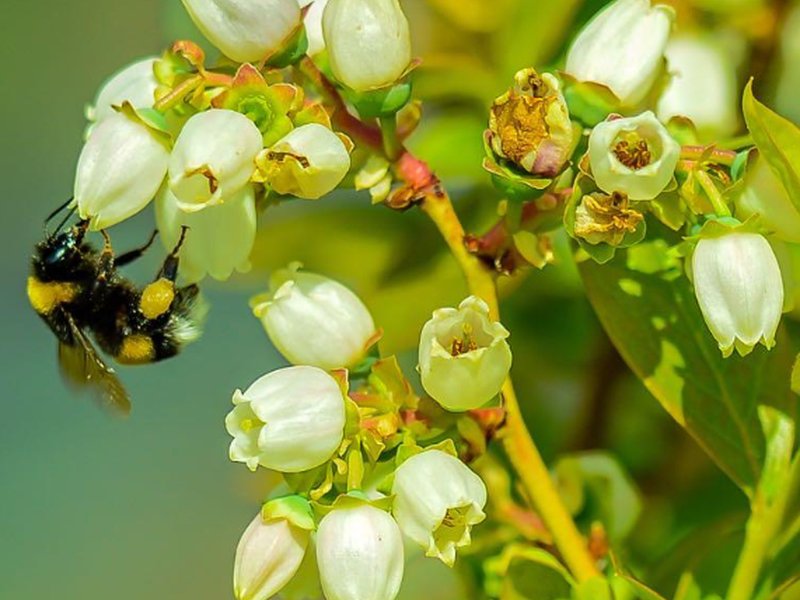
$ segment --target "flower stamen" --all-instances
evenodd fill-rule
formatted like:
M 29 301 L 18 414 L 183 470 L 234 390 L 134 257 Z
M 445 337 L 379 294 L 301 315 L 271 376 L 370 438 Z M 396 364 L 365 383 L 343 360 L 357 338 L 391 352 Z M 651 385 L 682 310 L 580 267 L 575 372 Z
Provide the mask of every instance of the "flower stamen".
M 633 170 L 638 170 L 652 163 L 652 153 L 646 140 L 640 138 L 638 141 L 623 139 L 616 143 L 613 151 L 617 159 L 624 165 Z

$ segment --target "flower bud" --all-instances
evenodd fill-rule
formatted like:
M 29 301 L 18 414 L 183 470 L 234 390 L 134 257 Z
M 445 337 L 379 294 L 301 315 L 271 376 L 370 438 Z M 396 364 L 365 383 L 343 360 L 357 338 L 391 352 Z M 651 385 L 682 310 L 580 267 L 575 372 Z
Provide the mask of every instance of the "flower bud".
M 301 23 L 300 8 L 296 0 L 183 0 L 184 5 L 195 24 L 206 37 L 228 57 L 238 62 L 256 62 L 278 52 L 293 35 Z
M 252 303 L 254 315 L 260 319 L 271 341 L 284 357 L 292 363 L 312 365 L 327 370 L 353 366 L 363 358 L 376 336 L 376 329 L 372 318 L 366 306 L 352 291 L 334 280 L 312 273 L 298 271 L 299 267 L 293 266 L 275 274 L 272 281 L 271 292 L 253 299 Z
M 253 472 L 260 465 L 267 468 L 290 473 L 306 471 L 329 460 L 342 441 L 345 421 L 345 405 L 342 391 L 337 380 L 321 369 L 309 366 L 295 366 L 279 369 L 261 377 L 243 392 L 237 390 L 233 396 L 234 409 L 227 415 L 225 422 L 227 430 L 234 438 L 230 446 L 230 460 L 246 463 Z
M 285 518 L 264 520 L 260 511 L 246 529 L 237 545 L 234 569 L 234 595 L 237 600 L 267 600 L 280 591 L 292 578 L 298 570 L 303 560 L 309 542 L 310 532 L 295 525 Z
M 608 193 L 621 192 L 627 195 L 630 200 L 651 200 L 657 197 L 668 185 L 672 179 L 680 156 L 680 146 L 671 136 L 650 110 L 635 117 L 610 119 L 599 124 L 592 130 L 589 141 L 589 158 L 592 174 L 599 188 Z
M 182 275 L 188 282 L 197 282 L 207 274 L 218 280 L 227 280 L 235 270 L 245 271 L 249 269 L 249 256 L 256 238 L 257 218 L 254 187 L 248 184 L 232 197 L 225 200 L 222 204 L 191 213 L 180 210 L 177 200 L 167 186 L 162 186 L 155 203 L 157 225 L 163 245 L 170 250 L 175 247 L 184 226 L 190 229 L 181 247 L 179 268 Z
M 290 194 L 303 199 L 318 199 L 335 189 L 346 175 L 350 167 L 350 158 L 348 150 L 341 138 L 325 126 L 315 123 L 310 123 L 294 129 L 272 146 L 259 154 L 257 160 L 259 171 L 258 178 L 266 183 L 279 194 Z
M 144 208 L 154 197 L 165 175 L 169 159 L 169 151 L 165 141 L 160 135 L 126 112 L 112 115 L 106 118 L 94 128 L 82 150 L 78 161 L 74 189 L 74 196 L 81 219 L 91 219 L 90 227 L 95 230 L 107 228 L 130 217 Z
M 147 108 L 152 108 L 155 101 L 155 92 L 158 85 L 153 69 L 157 57 L 150 57 L 135 62 L 118 71 L 103 83 L 97 95 L 93 106 L 89 111 L 88 117 L 91 121 L 98 122 L 116 113 L 114 106 L 120 106 L 127 101 L 136 109 Z
M 472 526 L 484 520 L 486 514 L 482 511 L 487 499 L 486 487 L 481 479 L 456 457 L 439 450 L 428 450 L 409 458 L 395 472 L 392 492 L 394 496 L 393 513 L 402 532 L 408 537 L 426 549 L 426 556 L 438 558 L 451 567 L 455 562 L 457 548 L 469 545 L 471 541 L 470 533 Z
M 247 184 L 255 169 L 255 158 L 262 146 L 262 134 L 253 122 L 240 113 L 226 109 L 211 109 L 192 116 L 184 126 L 175 144 L 169 163 L 169 185 L 182 211 L 193 212 L 220 203 L 236 194 Z
M 329 0 L 324 12 L 322 23 L 323 32 L 332 71 L 338 80 L 358 92 L 389 86 L 398 80 L 411 62 L 411 42 L 408 22 L 398 0 Z
M 598 83 L 608 87 L 624 106 L 636 106 L 648 95 L 664 68 L 664 55 L 674 16 L 674 10 L 664 5 L 651 6 L 650 0 L 616 0 L 601 11 L 581 30 L 568 51 L 565 71 L 578 81 Z
M 511 367 L 512 355 L 506 339 L 510 334 L 500 323 L 489 319 L 489 309 L 484 301 L 471 295 L 459 305 L 458 309 L 444 308 L 436 310 L 422 329 L 419 348 L 419 368 L 423 387 L 432 398 L 449 411 L 464 411 L 478 408 L 498 394 Z
M 335 508 L 321 520 L 317 533 L 317 559 L 322 587 L 327 600 L 393 600 L 398 595 L 402 580 L 404 567 L 404 554 L 402 536 L 397 524 L 388 513 L 368 504 Z
M 736 201 L 737 215 L 741 218 L 745 219 L 755 214 L 759 215 L 761 224 L 778 238 L 784 241 L 792 243 L 800 243 L 800 214 L 783 185 L 763 158 L 760 158 L 748 168 L 745 180 L 745 186 Z
M 545 177 L 554 177 L 561 171 L 568 158 L 573 145 L 573 131 L 568 109 L 557 79 L 549 73 L 539 75 L 532 69 L 525 69 L 515 74 L 515 86 L 502 96 L 496 99 L 491 107 L 489 124 L 491 148 L 496 155 L 513 163 L 529 173 Z
M 735 132 L 738 125 L 738 89 L 736 67 L 726 50 L 710 39 L 697 36 L 684 36 L 670 41 L 665 51 L 671 76 L 668 84 L 658 101 L 656 112 L 663 123 L 676 116 L 689 117 L 700 132 L 713 137 L 725 137 Z
M 742 355 L 746 355 L 761 341 L 768 349 L 775 345 L 775 335 L 781 316 L 784 293 L 780 269 L 776 257 L 766 239 L 759 234 L 734 232 L 720 237 L 701 239 L 696 246 L 692 259 L 692 265 L 695 294 L 707 325 L 718 343 L 724 357 L 730 356 L 734 348 Z

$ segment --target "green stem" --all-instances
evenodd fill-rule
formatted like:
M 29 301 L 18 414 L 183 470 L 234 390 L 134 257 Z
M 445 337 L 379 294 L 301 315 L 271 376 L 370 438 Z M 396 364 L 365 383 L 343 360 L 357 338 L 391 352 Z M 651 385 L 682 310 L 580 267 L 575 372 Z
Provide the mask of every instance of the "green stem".
M 732 216 L 730 210 L 721 193 L 707 172 L 698 169 L 694 174 L 698 182 L 705 192 L 709 199 L 717 215 L 723 217 L 728 217 Z
M 752 504 L 752 511 L 746 527 L 745 540 L 728 589 L 727 600 L 752 600 L 765 562 L 772 553 L 776 538 L 780 531 L 788 502 L 800 480 L 800 455 L 794 459 L 786 484 L 771 504 L 767 504 L 762 492 L 757 492 Z
M 506 415 L 506 420 L 501 435 L 502 443 L 527 495 L 550 532 L 556 545 L 569 569 L 578 581 L 582 582 L 600 574 L 582 536 L 564 505 L 547 467 L 524 421 L 510 376 L 503 385 L 502 393 Z M 477 257 L 467 252 L 464 243 L 464 230 L 447 193 L 427 195 L 421 206 L 423 210 L 437 226 L 459 264 L 467 280 L 471 293 L 482 298 L 489 306 L 493 318 L 499 319 L 499 306 L 494 278 Z
M 479 258 L 469 252 L 464 243 L 465 231 L 448 195 L 428 166 L 405 150 L 394 132 L 396 125 L 381 121 L 381 131 L 349 114 L 337 90 L 310 60 L 303 59 L 299 66 L 300 70 L 318 89 L 334 112 L 334 120 L 337 126 L 377 153 L 384 152 L 389 156 L 396 152 L 395 167 L 406 184 L 420 194 L 420 207 L 437 227 L 463 272 L 471 293 L 483 299 L 488 304 L 493 319 L 499 319 L 499 305 L 493 273 L 486 268 Z M 551 477 L 549 471 L 524 422 L 510 376 L 504 384 L 502 391 L 506 413 L 506 422 L 501 434 L 504 446 L 526 494 L 547 526 L 567 566 L 579 582 L 601 575 L 584 539 L 565 506 Z M 385 148 L 388 136 L 390 144 Z

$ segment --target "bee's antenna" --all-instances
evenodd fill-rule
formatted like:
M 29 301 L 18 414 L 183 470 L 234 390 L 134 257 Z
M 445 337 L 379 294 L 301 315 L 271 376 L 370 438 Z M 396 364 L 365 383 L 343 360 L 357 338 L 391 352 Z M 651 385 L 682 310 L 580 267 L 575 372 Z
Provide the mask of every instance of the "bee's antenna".
M 72 206 L 63 220 L 59 224 L 52 234 L 47 235 L 47 225 L 55 216 L 68 207 L 73 201 L 73 197 L 70 197 L 69 199 L 58 207 L 46 217 L 43 226 L 45 237 L 51 237 L 59 232 L 63 227 L 69 218 L 71 217 L 75 210 L 75 206 Z
M 178 253 L 185 240 L 187 232 L 190 228 L 190 227 L 184 224 L 181 228 L 181 233 L 178 241 L 171 253 L 173 256 L 177 256 Z

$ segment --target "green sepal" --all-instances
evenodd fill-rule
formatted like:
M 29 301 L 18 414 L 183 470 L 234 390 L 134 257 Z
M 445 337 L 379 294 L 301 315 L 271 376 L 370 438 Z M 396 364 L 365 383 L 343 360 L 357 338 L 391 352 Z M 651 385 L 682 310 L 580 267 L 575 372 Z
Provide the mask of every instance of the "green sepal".
M 411 99 L 412 91 L 412 84 L 407 81 L 378 89 L 359 92 L 346 88 L 343 91 L 345 98 L 354 105 L 360 117 L 366 119 L 392 116 L 402 109 Z
M 619 111 L 621 107 L 621 102 L 607 86 L 593 82 L 582 82 L 565 73 L 558 73 L 563 85 L 563 93 L 569 109 L 570 115 L 589 127 L 593 127 L 607 118 L 609 114 Z
M 686 206 L 680 194 L 676 191 L 665 191 L 651 201 L 643 202 L 636 206 L 645 206 L 653 216 L 665 225 L 674 231 L 680 230 L 686 223 L 687 218 L 686 213 Z
M 667 130 L 671 136 L 682 146 L 698 145 L 699 141 L 695 124 L 689 118 L 681 116 L 675 116 L 670 119 L 666 125 Z
M 267 59 L 266 64 L 275 68 L 285 68 L 294 65 L 305 56 L 308 49 L 308 38 L 305 28 L 302 24 L 292 36 L 283 50 Z
M 739 152 L 731 165 L 730 172 L 732 179 L 735 182 L 742 180 L 746 174 L 747 170 L 753 159 L 758 156 L 758 151 L 755 147 L 751 147 Z
M 483 139 L 485 156 L 482 167 L 491 174 L 493 185 L 511 202 L 521 202 L 533 200 L 541 196 L 544 190 L 552 184 L 553 179 L 535 176 L 520 169 L 510 162 L 495 155 L 490 143 L 491 131 L 485 130 Z
M 761 233 L 760 222 L 760 218 L 758 214 L 754 214 L 743 222 L 733 217 L 712 215 L 706 215 L 706 220 L 703 224 L 693 227 L 691 234 L 683 239 L 690 243 L 696 244 L 700 239 L 711 239 L 725 236 L 734 233 Z
M 394 497 L 390 496 L 385 496 L 375 499 L 369 499 L 365 493 L 361 490 L 352 490 L 340 495 L 329 505 L 316 502 L 310 503 L 318 519 L 320 519 L 334 510 L 353 508 L 366 505 L 372 506 L 379 509 L 387 512 L 391 511 Z
M 270 520 L 285 519 L 295 526 L 301 529 L 312 531 L 316 529 L 316 525 L 312 508 L 308 500 L 302 496 L 296 495 L 290 495 L 270 500 L 262 506 L 261 513 L 262 517 L 265 522 Z
M 169 131 L 166 118 L 162 113 L 151 108 L 136 108 L 127 100 L 120 106 L 114 108 L 120 113 L 146 126 L 165 142 L 171 145 L 173 138 Z

